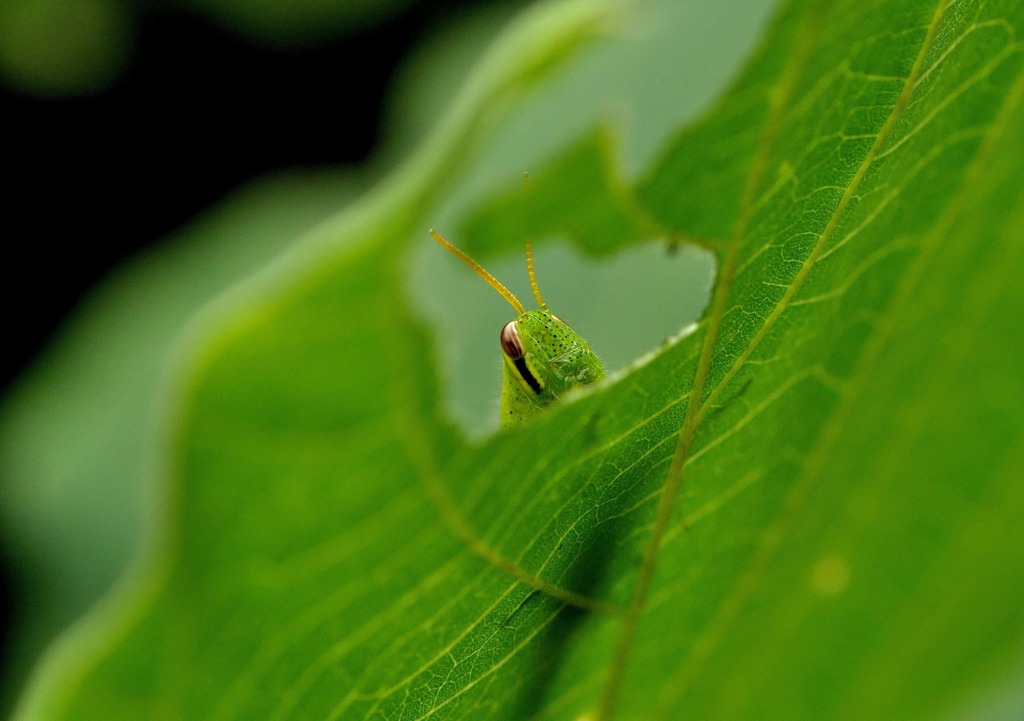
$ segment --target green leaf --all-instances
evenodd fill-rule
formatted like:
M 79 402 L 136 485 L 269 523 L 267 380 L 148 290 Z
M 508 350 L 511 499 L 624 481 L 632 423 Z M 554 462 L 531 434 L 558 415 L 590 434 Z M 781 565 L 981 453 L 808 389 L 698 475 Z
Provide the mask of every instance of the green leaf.
M 682 15 L 655 3 L 617 14 L 592 3 L 555 4 L 530 15 L 484 61 L 432 140 L 390 183 L 199 317 L 188 336 L 162 438 L 168 510 L 148 561 L 127 586 L 58 647 L 21 704 L 23 718 L 617 718 L 927 718 L 1019 716 L 1024 633 L 1024 435 L 1022 429 L 1024 306 L 1024 122 L 1024 8 L 1017 2 L 834 1 L 785 3 L 737 79 L 695 123 L 675 92 L 686 66 L 641 62 L 634 82 L 655 78 L 662 117 L 638 141 L 600 110 L 556 120 L 530 154 L 506 153 L 518 118 L 561 100 L 606 58 L 638 53 L 637 27 L 676 40 Z M 514 249 L 517 232 L 567 236 L 585 252 L 600 253 L 650 238 L 699 239 L 717 252 L 719 267 L 711 302 L 695 330 L 520 430 L 469 442 L 443 413 L 435 348 L 445 343 L 414 313 L 407 289 L 411 245 L 428 243 L 425 226 L 505 229 L 507 217 L 521 218 L 500 244 Z M 544 201 L 526 218 L 507 190 L 527 159 Z M 595 228 L 574 203 L 578 197 L 611 220 Z M 578 44 L 609 25 L 621 31 L 581 52 Z
M 279 173 L 241 189 L 193 225 L 169 238 L 165 246 L 148 252 L 126 264 L 94 290 L 62 330 L 61 336 L 4 400 L 0 423 L 0 530 L 15 562 L 17 616 L 6 650 L 4 685 L 15 689 L 46 644 L 92 605 L 115 581 L 135 553 L 154 505 L 152 484 L 142 482 L 149 468 L 147 426 L 165 358 L 187 319 L 227 287 L 243 279 L 281 253 L 295 235 L 336 212 L 338 203 L 358 190 L 348 172 Z

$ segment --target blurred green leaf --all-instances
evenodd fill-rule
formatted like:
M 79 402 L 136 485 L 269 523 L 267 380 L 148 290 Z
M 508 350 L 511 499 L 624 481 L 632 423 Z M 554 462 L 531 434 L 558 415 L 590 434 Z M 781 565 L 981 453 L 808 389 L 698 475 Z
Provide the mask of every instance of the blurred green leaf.
M 142 481 L 149 473 L 147 427 L 165 359 L 189 317 L 227 287 L 238 282 L 277 255 L 300 233 L 324 219 L 357 190 L 349 173 L 306 172 L 268 177 L 234 193 L 223 205 L 154 249 L 126 264 L 99 286 L 63 326 L 59 337 L 5 399 L 0 424 L 0 522 L 5 542 L 13 547 L 19 606 L 5 670 L 5 686 L 20 681 L 45 644 L 87 609 L 115 581 L 139 546 L 145 525 L 153 523 L 154 489 Z
M 134 29 L 122 3 L 116 0 L 6 0 L 0 4 L 0 74 L 9 84 L 23 91 L 42 96 L 67 96 L 93 93 L 111 85 L 122 73 L 134 39 Z
M 624 30 L 537 86 L 522 81 L 610 21 L 599 4 L 557 4 L 528 17 L 483 63 L 429 144 L 375 194 L 199 317 L 175 377 L 160 461 L 171 499 L 152 554 L 131 583 L 64 641 L 40 671 L 21 709 L 24 718 L 663 718 L 978 718 L 1021 715 L 1019 683 L 1024 655 L 1024 438 L 1020 411 L 1024 250 L 1024 125 L 1021 118 L 1024 9 L 1016 2 L 787 2 L 735 84 L 694 124 L 673 93 L 680 66 L 644 63 L 637 78 L 657 78 L 670 136 L 622 133 L 622 158 L 584 140 L 617 123 L 597 112 L 573 125 L 555 117 L 532 165 L 571 179 L 573 167 L 602 168 L 584 196 L 626 199 L 631 223 L 583 223 L 571 183 L 550 182 L 528 228 L 541 239 L 561 233 L 589 253 L 648 239 L 653 226 L 669 239 L 701 238 L 719 253 L 719 278 L 699 327 L 615 379 L 557 407 L 528 428 L 469 443 L 441 412 L 433 346 L 441 343 L 409 308 L 409 244 L 427 244 L 426 225 L 501 224 L 521 206 L 500 197 L 513 168 L 481 165 L 515 126 L 497 118 L 550 96 L 568 105 L 562 82 L 603 52 L 613 56 L 645 18 L 668 38 L 679 34 L 653 4 L 614 18 Z M 581 611 L 523 583 L 530 574 L 550 584 L 631 609 L 625 616 Z

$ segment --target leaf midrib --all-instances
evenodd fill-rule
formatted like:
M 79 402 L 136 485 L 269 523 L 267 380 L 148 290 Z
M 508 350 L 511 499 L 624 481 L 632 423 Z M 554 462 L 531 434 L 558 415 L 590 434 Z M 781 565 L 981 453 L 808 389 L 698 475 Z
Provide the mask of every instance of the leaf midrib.
M 924 39 L 894 105 L 861 163 L 848 183 L 826 226 L 790 284 L 753 338 L 736 358 L 705 398 L 689 404 L 671 467 L 659 501 L 658 515 L 650 535 L 641 570 L 636 583 L 630 615 L 626 621 L 606 684 L 598 717 L 599 721 L 611 721 L 640 619 L 644 612 L 662 542 L 681 485 L 682 471 L 686 466 L 697 430 L 717 397 L 741 369 L 801 288 L 871 166 L 880 153 L 907 106 L 945 13 L 946 0 L 937 3 Z M 769 115 L 747 180 L 733 237 L 727 250 L 728 256 L 721 274 L 690 397 L 701 399 L 711 359 L 718 344 L 718 335 L 734 276 L 740 243 L 750 222 L 755 195 L 761 186 L 768 159 L 777 137 L 783 109 L 791 98 L 799 72 L 808 59 L 810 30 L 818 29 L 812 24 L 812 12 L 807 13 L 793 53 L 773 96 L 776 101 Z M 740 584 L 722 602 L 714 617 L 723 619 L 718 637 L 724 637 L 750 592 L 742 592 L 760 576 L 752 571 L 767 562 L 781 542 L 781 516 L 770 528 L 766 538 L 775 539 L 768 552 L 755 554 L 750 565 L 739 574 Z M 694 670 L 676 688 L 681 690 L 699 671 L 700 666 L 709 656 L 715 645 L 705 641 L 694 644 L 685 664 Z M 783 516 L 789 507 L 788 503 L 783 506 Z

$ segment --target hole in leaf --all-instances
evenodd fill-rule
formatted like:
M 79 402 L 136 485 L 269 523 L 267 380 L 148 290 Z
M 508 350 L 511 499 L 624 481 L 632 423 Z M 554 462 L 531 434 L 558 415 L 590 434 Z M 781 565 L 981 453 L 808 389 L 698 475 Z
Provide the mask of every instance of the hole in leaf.
M 621 370 L 699 318 L 708 301 L 714 277 L 715 262 L 711 252 L 687 244 L 670 249 L 664 240 L 652 240 L 602 258 L 584 257 L 564 243 L 542 243 L 533 247 L 538 282 L 548 307 L 588 341 L 602 361 L 609 375 Z M 412 305 L 435 330 L 434 364 L 439 370 L 444 411 L 473 439 L 498 430 L 501 369 L 500 329 L 517 314 L 506 302 L 470 270 L 426 238 L 414 254 L 410 281 Z M 536 307 L 529 285 L 524 252 L 477 260 L 520 298 L 527 310 Z

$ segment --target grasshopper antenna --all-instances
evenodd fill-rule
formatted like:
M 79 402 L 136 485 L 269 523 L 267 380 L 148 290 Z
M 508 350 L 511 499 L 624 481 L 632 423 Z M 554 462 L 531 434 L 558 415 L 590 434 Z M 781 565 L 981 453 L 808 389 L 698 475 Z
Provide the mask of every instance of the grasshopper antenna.
M 532 292 L 541 309 L 547 310 L 547 306 L 542 297 L 536 278 L 531 244 L 527 241 L 526 246 L 526 257 L 528 274 Z
M 443 247 L 461 260 L 472 269 L 504 298 L 516 310 L 519 315 L 523 315 L 526 311 L 518 298 L 486 270 L 464 252 L 453 245 L 437 232 L 431 229 L 429 234 Z

